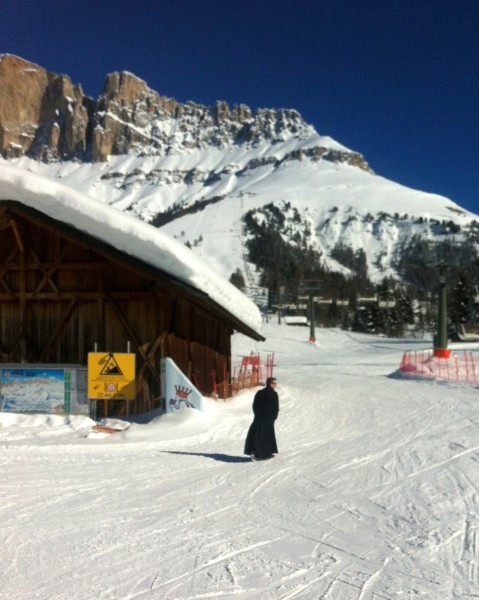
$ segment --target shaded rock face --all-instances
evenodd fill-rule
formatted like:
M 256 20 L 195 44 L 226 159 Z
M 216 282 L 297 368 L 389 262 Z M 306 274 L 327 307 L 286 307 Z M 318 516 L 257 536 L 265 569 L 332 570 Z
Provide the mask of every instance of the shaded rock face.
M 92 157 L 94 161 L 104 161 L 108 155 L 127 154 L 131 148 L 138 148 L 149 143 L 149 134 L 148 127 L 151 116 L 156 114 L 161 110 L 162 100 L 157 93 L 149 89 L 145 82 L 128 73 L 115 73 L 108 75 L 102 92 L 96 104 L 93 122 Z
M 35 158 L 46 160 L 84 152 L 86 148 L 87 130 L 89 120 L 88 107 L 91 102 L 84 96 L 81 86 L 75 86 L 67 76 L 54 74 L 18 57 L 3 54 L 0 58 L 0 152 L 7 158 L 27 154 Z
M 232 144 L 254 145 L 265 141 L 272 144 L 292 138 L 303 139 L 317 132 L 305 122 L 296 110 L 259 109 L 254 113 L 245 105 L 234 106 L 231 110 L 226 102 L 218 102 L 211 107 L 188 102 L 182 105 L 173 99 L 161 96 L 135 75 L 125 72 L 108 74 L 103 89 L 97 101 L 85 96 L 80 85 L 73 85 L 69 77 L 52 73 L 32 63 L 11 55 L 0 55 L 0 152 L 3 157 L 10 158 L 26 155 L 38 160 L 49 161 L 67 159 L 106 161 L 109 155 L 129 154 L 151 156 L 164 156 L 173 152 L 211 146 L 224 148 Z M 323 158 L 352 164 L 366 170 L 370 169 L 360 154 L 336 151 Z M 325 148 L 317 148 L 316 158 L 320 158 L 327 152 Z

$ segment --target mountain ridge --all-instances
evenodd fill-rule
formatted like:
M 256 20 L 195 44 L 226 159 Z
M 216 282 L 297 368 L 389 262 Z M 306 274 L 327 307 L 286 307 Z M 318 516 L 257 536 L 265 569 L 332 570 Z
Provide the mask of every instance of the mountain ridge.
M 295 109 L 258 109 L 254 111 L 244 104 L 235 105 L 231 110 L 226 102 L 218 101 L 211 107 L 189 101 L 182 104 L 151 89 L 142 79 L 127 71 L 110 73 L 106 77 L 102 92 L 96 101 L 84 95 L 81 85 L 74 85 L 68 76 L 55 74 L 35 64 L 9 54 L 1 54 L 0 60 L 0 152 L 4 158 L 18 158 L 23 155 L 46 162 L 76 159 L 103 163 L 111 155 L 136 154 L 166 156 L 172 152 L 200 148 L 205 144 L 223 148 L 233 144 L 257 144 L 266 140 L 274 144 L 292 137 L 303 140 L 315 135 L 315 129 L 306 123 Z M 318 157 L 325 155 L 334 160 L 350 161 L 364 169 L 369 169 L 362 156 L 336 143 L 331 148 L 319 146 L 307 149 L 311 154 Z
M 239 269 L 248 281 L 247 292 L 253 296 L 262 278 L 261 268 L 250 260 L 248 246 L 252 234 L 245 225 L 245 216 L 252 213 L 259 223 L 267 221 L 266 205 L 291 216 L 279 233 L 285 243 L 315 251 L 323 269 L 352 278 L 351 266 L 340 261 L 342 247 L 364 253 L 369 281 L 377 285 L 385 278 L 402 279 L 398 266 L 402 251 L 416 238 L 429 242 L 449 240 L 471 243 L 475 253 L 478 247 L 477 216 L 442 196 L 411 189 L 376 175 L 362 155 L 319 133 L 293 109 L 252 109 L 240 103 L 231 109 L 224 101 L 208 107 L 190 102 L 183 104 L 152 91 L 143 80 L 128 72 L 108 74 L 102 93 L 96 101 L 84 95 L 80 85 L 74 86 L 67 76 L 53 74 L 16 56 L 0 55 L 0 154 L 16 165 L 51 178 L 157 226 L 189 246 L 226 279 Z M 33 81 L 33 97 L 29 97 L 25 80 Z

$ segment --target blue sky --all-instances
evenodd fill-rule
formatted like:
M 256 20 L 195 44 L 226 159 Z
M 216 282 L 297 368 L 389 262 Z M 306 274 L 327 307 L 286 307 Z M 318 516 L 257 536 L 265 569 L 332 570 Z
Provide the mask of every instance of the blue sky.
M 260 108 L 294 108 L 323 135 L 328 135 L 350 148 L 363 154 L 376 173 L 406 185 L 446 196 L 479 215 L 478 153 L 479 125 L 479 0 L 114 0 L 101 2 L 61 0 L 4 0 L 0 6 L 0 53 L 11 53 L 38 64 L 52 72 L 67 74 L 91 96 L 97 98 L 108 72 L 129 70 L 162 95 L 209 105 L 218 100 Z

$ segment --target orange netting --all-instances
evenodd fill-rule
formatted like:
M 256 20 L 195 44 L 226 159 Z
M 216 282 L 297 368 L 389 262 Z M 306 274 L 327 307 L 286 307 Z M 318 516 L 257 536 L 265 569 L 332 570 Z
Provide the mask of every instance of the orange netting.
M 243 356 L 239 367 L 234 367 L 232 372 L 230 382 L 228 379 L 227 373 L 223 373 L 222 381 L 218 381 L 217 373 L 212 372 L 213 386 L 213 398 L 220 398 L 224 400 L 245 389 L 249 389 L 261 385 L 269 377 L 273 377 L 274 359 L 274 354 L 267 354 L 265 361 L 262 361 L 260 354 L 256 355 Z
M 466 351 L 452 351 L 449 358 L 444 358 L 434 355 L 433 349 L 424 351 L 406 352 L 403 355 L 399 371 L 409 375 L 423 377 L 440 379 L 465 383 L 477 383 L 479 380 L 479 357 L 476 352 Z

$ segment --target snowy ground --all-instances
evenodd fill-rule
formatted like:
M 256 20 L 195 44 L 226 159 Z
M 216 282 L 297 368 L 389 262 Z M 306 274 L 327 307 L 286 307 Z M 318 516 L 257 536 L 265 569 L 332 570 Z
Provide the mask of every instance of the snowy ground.
M 87 600 L 314 599 L 343 600 L 467 599 L 479 597 L 479 391 L 476 387 L 388 377 L 398 368 L 403 350 L 425 348 L 426 343 L 389 340 L 332 330 L 317 330 L 317 344 L 308 343 L 309 328 L 265 325 L 266 342 L 258 344 L 239 336 L 235 340 L 235 354 L 274 351 L 281 411 L 276 427 L 280 454 L 270 461 L 253 463 L 241 454 L 250 420 L 253 390 L 227 403 L 207 401 L 205 413 L 189 409 L 131 426 L 121 433 L 105 437 L 89 435 L 94 422 L 82 417 L 0 415 L 0 596 L 6 600 Z

